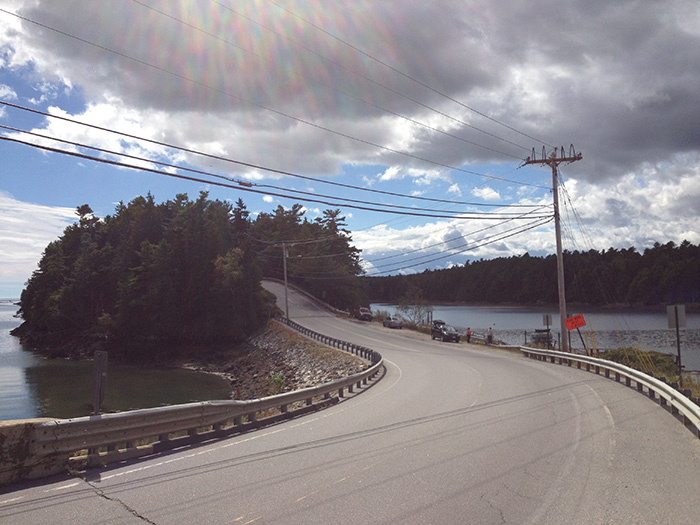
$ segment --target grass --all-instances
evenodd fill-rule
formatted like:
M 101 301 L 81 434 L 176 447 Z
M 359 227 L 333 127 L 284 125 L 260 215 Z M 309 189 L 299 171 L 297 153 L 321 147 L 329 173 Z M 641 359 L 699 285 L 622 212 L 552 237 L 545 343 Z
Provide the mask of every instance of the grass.
M 665 377 L 668 383 L 679 383 L 678 368 L 672 355 L 662 353 L 654 351 L 640 351 L 635 348 L 619 348 L 599 352 L 599 357 L 605 359 L 623 364 L 632 368 L 646 372 L 651 373 L 656 377 Z M 687 374 L 683 374 L 683 389 L 690 389 L 692 393 L 692 397 L 700 397 L 700 382 L 693 379 Z

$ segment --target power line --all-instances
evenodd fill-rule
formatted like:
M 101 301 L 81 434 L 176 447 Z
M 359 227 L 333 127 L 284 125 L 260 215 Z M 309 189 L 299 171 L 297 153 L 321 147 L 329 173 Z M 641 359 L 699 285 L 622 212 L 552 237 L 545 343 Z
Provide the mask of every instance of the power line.
M 383 273 L 401 270 L 432 262 L 463 253 L 470 250 L 475 249 L 470 242 L 466 242 L 451 249 L 442 251 L 437 253 L 444 253 L 446 254 L 434 258 L 411 265 L 394 268 L 378 273 Z M 524 226 L 520 226 L 498 233 L 485 237 L 483 240 L 494 238 L 498 241 L 543 225 L 551 221 L 551 217 L 543 220 L 539 220 L 532 224 Z M 403 262 L 415 261 L 419 261 L 435 255 L 436 254 L 427 254 L 422 256 L 412 258 Z M 381 268 L 389 266 L 395 266 L 402 263 L 389 263 L 384 265 L 374 266 L 377 268 Z M 475 247 L 480 247 L 484 245 L 483 242 Z M 466 247 L 465 249 L 456 249 Z M 511 233 L 508 235 L 504 234 Z
M 449 119 L 461 125 L 465 126 L 526 151 L 529 149 L 526 147 L 494 134 L 445 113 L 377 81 L 370 77 L 348 67 L 314 50 L 307 46 L 292 39 L 270 27 L 220 2 L 216 1 L 217 4 L 224 8 L 270 32 L 281 38 L 290 42 L 298 47 L 315 55 L 325 61 L 390 92 Z M 281 8 L 307 23 L 307 21 L 283 7 Z M 351 47 L 353 46 L 336 37 L 333 37 Z M 443 96 L 447 96 L 435 90 L 431 90 Z M 491 150 L 506 155 L 508 155 L 503 152 L 496 150 Z M 475 145 L 489 149 L 488 147 L 475 144 Z M 466 108 L 475 111 L 470 108 Z
M 497 224 L 493 224 L 465 234 L 461 234 L 457 237 L 455 237 L 434 244 L 408 251 L 381 257 L 374 259 L 368 259 L 362 258 L 367 262 L 373 264 L 379 261 L 401 257 L 426 250 L 438 246 L 446 244 L 462 239 L 467 235 L 474 235 L 500 226 L 514 220 L 511 218 Z M 533 219 L 540 219 L 538 215 L 533 217 L 526 217 Z M 525 213 L 521 218 L 526 218 Z
M 297 199 L 298 197 L 252 189 L 251 185 L 239 183 L 239 186 L 215 181 L 166 172 L 150 168 L 128 164 L 74 152 L 37 144 L 4 136 L 0 136 L 2 140 L 18 143 L 44 150 L 117 166 L 163 175 L 169 177 L 198 182 L 260 194 L 274 196 L 289 199 Z M 312 202 L 334 207 L 344 207 L 373 212 L 434 218 L 469 220 L 498 220 L 502 217 L 480 216 L 482 217 L 464 216 L 464 211 L 457 215 L 444 215 L 436 213 L 425 213 L 409 212 L 365 206 L 345 203 L 331 202 L 319 199 L 303 198 L 302 201 Z M 387 206 L 382 204 L 378 206 Z
M 475 109 L 452 97 L 440 91 L 435 89 L 421 81 L 383 61 L 335 35 L 323 28 L 304 18 L 273 0 L 267 1 L 332 38 L 342 43 L 357 52 L 378 63 L 394 72 L 451 101 L 470 111 L 525 137 L 540 143 L 554 147 L 547 143 L 518 130 L 490 116 Z M 490 134 L 479 129 L 484 133 Z M 519 147 L 523 147 L 516 144 L 514 144 Z M 496 138 L 500 138 L 492 134 Z
M 33 132 L 26 131 L 0 124 L 0 128 L 7 129 L 46 139 L 69 144 L 75 146 L 95 150 L 100 152 L 164 166 L 185 171 L 230 181 L 246 187 L 263 187 L 305 195 L 310 195 L 319 198 L 339 199 L 349 203 L 356 203 L 376 206 L 393 209 L 403 209 L 415 211 L 432 212 L 437 211 L 432 209 L 397 205 L 391 204 L 362 201 L 355 199 L 320 194 L 270 185 L 263 185 L 233 179 L 229 177 L 213 173 L 158 161 L 115 151 L 57 138 Z M 480 212 L 473 212 L 453 210 L 448 210 L 441 213 L 446 213 L 462 215 L 469 215 L 480 218 L 483 218 Z M 506 216 L 516 214 L 502 212 L 498 215 Z M 345 207 L 349 204 L 343 204 Z
M 287 171 L 267 167 L 238 160 L 211 154 L 143 137 L 128 133 L 116 131 L 108 128 L 87 123 L 61 115 L 55 115 L 35 109 L 22 106 L 6 101 L 0 100 L 0 104 L 44 116 L 48 118 L 53 118 L 128 138 L 215 160 L 300 179 L 370 193 L 374 193 L 417 200 L 472 206 L 487 207 L 512 207 L 516 208 L 538 207 L 538 205 L 515 204 L 509 205 L 455 201 L 415 196 L 355 186 L 311 177 Z M 240 181 L 242 185 L 254 183 Z M 219 175 L 222 179 L 226 177 Z
M 245 103 L 309 126 L 356 142 L 443 168 L 481 177 L 526 186 L 544 188 L 544 186 L 507 179 L 460 168 L 385 146 L 341 132 L 283 112 L 262 104 L 251 101 L 240 96 L 214 87 L 197 80 L 150 63 L 146 61 L 82 38 L 10 11 L 0 8 L 0 11 L 30 23 L 116 55 L 126 59 L 186 81 L 190 82 L 228 97 L 234 98 Z
M 338 88 L 299 72 L 300 76 L 326 88 L 385 112 L 432 131 L 480 148 L 511 158 L 521 160 L 521 157 L 504 152 L 472 141 L 429 125 L 412 118 L 378 105 Z M 131 0 L 136 3 L 161 15 L 226 44 L 250 54 L 259 60 L 264 60 L 261 56 L 254 52 L 186 21 L 148 5 L 138 0 Z M 413 102 L 462 124 L 527 151 L 526 147 L 497 136 L 466 123 L 393 90 L 389 87 L 377 84 Z M 264 25 L 259 23 L 244 15 L 219 3 L 223 8 L 227 9 L 284 39 L 289 41 L 309 51 L 313 51 L 282 35 L 278 32 Z M 362 77 L 362 75 L 348 68 L 319 54 L 315 53 L 320 57 L 330 61 L 334 64 L 347 70 L 353 74 Z
M 540 221 L 534 224 L 512 230 L 484 238 L 489 240 L 484 240 L 472 245 L 465 249 L 454 252 L 449 252 L 429 260 L 423 261 L 408 265 L 400 266 L 385 270 L 365 273 L 364 277 L 372 277 L 413 268 L 450 257 L 468 252 L 506 239 L 525 232 L 543 226 L 552 220 L 551 219 Z M 308 280 L 336 280 L 353 276 L 327 277 L 322 276 L 319 274 L 306 274 L 298 272 L 289 274 L 291 276 Z

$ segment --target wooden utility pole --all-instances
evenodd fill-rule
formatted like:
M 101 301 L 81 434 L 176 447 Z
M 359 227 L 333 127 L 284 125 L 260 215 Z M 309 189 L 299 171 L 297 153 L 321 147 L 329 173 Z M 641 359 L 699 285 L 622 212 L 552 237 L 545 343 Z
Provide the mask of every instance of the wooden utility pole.
M 560 220 L 558 190 L 558 165 L 564 163 L 571 163 L 582 159 L 582 153 L 576 153 L 572 144 L 567 157 L 563 145 L 560 150 L 555 147 L 553 152 L 550 156 L 546 156 L 545 148 L 543 146 L 541 159 L 537 159 L 534 147 L 531 156 L 526 159 L 523 165 L 536 164 L 541 165 L 545 164 L 551 167 L 552 170 L 553 200 L 556 242 L 557 258 L 557 272 L 560 322 L 561 344 L 561 350 L 565 352 L 569 352 L 568 330 L 565 321 L 567 317 L 566 306 L 564 272 Z
M 284 284 L 285 288 L 285 315 L 287 320 L 289 320 L 288 297 L 288 291 L 287 268 L 287 256 L 288 258 L 287 245 L 284 243 L 281 244 L 282 249 L 283 259 Z

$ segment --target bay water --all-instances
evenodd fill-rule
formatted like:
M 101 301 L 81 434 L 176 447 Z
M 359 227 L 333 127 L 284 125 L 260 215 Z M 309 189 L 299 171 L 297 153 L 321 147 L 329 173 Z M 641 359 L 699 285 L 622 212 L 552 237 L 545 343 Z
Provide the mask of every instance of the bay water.
M 10 301 L 0 301 L 0 420 L 22 419 L 39 417 L 66 418 L 90 415 L 94 381 L 93 363 L 89 361 L 77 361 L 62 359 L 48 359 L 22 348 L 18 338 L 10 335 L 10 331 L 22 322 L 14 317 L 18 307 Z M 217 375 L 176 368 L 162 369 L 120 365 L 108 363 L 105 396 L 102 412 L 119 411 L 217 399 L 230 399 L 231 391 L 228 381 Z
M 572 312 L 571 315 L 582 314 L 586 323 L 580 330 L 581 338 L 577 331 L 570 332 L 572 349 L 584 349 L 582 338 L 587 347 L 602 350 L 624 347 L 634 347 L 644 350 L 656 351 L 677 356 L 677 341 L 675 329 L 669 329 L 666 307 L 659 307 L 658 311 L 610 310 L 598 310 L 590 309 Z M 532 340 L 535 330 L 547 329 L 542 319 L 546 313 L 550 316 L 553 341 L 559 341 L 559 310 L 533 307 L 506 307 L 433 305 L 433 319 L 441 319 L 464 333 L 468 327 L 478 334 L 484 334 L 488 328 L 492 328 L 494 339 L 512 345 L 523 345 Z M 689 312 L 686 316 L 686 328 L 680 329 L 681 361 L 687 371 L 700 371 L 700 314 Z M 395 304 L 375 303 L 370 305 L 373 314 L 382 311 L 400 315 Z

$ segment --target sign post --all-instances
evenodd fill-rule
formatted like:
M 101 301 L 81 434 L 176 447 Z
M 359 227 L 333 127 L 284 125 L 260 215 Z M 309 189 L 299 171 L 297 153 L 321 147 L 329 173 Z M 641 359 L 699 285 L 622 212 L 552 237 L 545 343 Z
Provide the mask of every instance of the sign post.
M 96 351 L 94 354 L 94 381 L 93 404 L 93 414 L 95 415 L 99 414 L 105 395 L 107 370 L 108 352 L 104 351 Z
M 579 314 L 572 317 L 565 319 L 565 323 L 569 331 L 576 329 L 581 340 L 586 355 L 589 355 L 589 352 L 584 340 L 580 331 L 580 327 L 587 325 L 582 314 Z
M 680 387 L 683 388 L 683 383 L 681 357 L 680 338 L 680 328 L 685 328 L 686 324 L 685 305 L 675 305 L 673 306 L 667 306 L 668 324 L 668 328 L 675 328 L 677 343 L 677 359 L 679 382 Z

